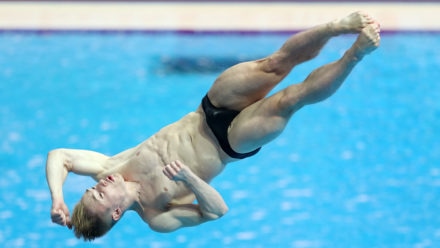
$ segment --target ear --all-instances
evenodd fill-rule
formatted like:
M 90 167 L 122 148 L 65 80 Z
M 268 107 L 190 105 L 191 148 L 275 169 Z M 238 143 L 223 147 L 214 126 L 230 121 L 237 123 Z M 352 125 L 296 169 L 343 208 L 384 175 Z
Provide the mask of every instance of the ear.
M 119 207 L 115 209 L 112 214 L 112 218 L 114 221 L 118 221 L 121 217 L 122 216 L 122 212 L 121 207 L 120 209 Z

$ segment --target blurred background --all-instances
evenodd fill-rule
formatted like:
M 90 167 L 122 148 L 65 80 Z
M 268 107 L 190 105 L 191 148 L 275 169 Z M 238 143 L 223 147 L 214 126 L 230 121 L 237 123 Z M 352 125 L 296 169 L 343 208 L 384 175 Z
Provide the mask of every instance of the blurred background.
M 73 29 L 88 30 L 186 30 L 194 31 L 205 30 L 267 31 L 280 30 L 288 31 L 305 28 L 346 14 L 354 10 L 364 10 L 381 20 L 384 29 L 394 30 L 437 30 L 440 24 L 437 18 L 438 8 L 438 1 L 430 0 L 422 1 L 285 1 L 204 1 L 197 1 L 52 1 L 1 1 L 0 18 L 0 26 L 4 29 L 13 29 L 50 30 L 54 29 L 69 30 Z
M 0 1 L 0 169 L 0 245 L 7 247 L 225 247 L 440 247 L 440 141 L 440 85 L 440 51 L 440 2 L 434 1 L 116 1 Z M 254 157 L 231 164 L 212 184 L 224 197 L 231 211 L 219 220 L 168 234 L 155 233 L 134 214 L 129 213 L 103 238 L 87 243 L 76 239 L 70 230 L 57 226 L 50 221 L 50 195 L 45 179 L 46 152 L 59 147 L 94 150 L 110 156 L 138 144 L 161 128 L 195 109 L 219 73 L 233 64 L 266 56 L 278 49 L 289 36 L 306 28 L 338 18 L 358 10 L 368 12 L 382 24 L 382 46 L 357 66 L 342 88 L 328 100 L 299 111 L 283 134 Z M 355 39 L 353 34 L 332 39 L 317 58 L 297 67 L 276 90 L 301 81 L 314 69 L 339 58 Z M 72 175 L 64 184 L 65 200 L 71 209 L 87 188 L 94 184 L 91 179 Z

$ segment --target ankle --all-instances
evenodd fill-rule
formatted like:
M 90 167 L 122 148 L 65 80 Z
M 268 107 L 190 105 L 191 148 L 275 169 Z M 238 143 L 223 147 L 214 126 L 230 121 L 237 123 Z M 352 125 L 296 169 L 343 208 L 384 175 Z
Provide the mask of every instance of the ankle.
M 346 52 L 344 57 L 346 57 L 349 61 L 356 62 L 356 63 L 362 60 L 365 54 L 359 51 L 361 50 L 355 45 L 353 47 Z
M 335 21 L 332 21 L 326 24 L 325 29 L 327 33 L 331 36 L 335 36 L 339 35 L 339 32 L 337 26 L 338 28 L 338 20 L 333 20 Z

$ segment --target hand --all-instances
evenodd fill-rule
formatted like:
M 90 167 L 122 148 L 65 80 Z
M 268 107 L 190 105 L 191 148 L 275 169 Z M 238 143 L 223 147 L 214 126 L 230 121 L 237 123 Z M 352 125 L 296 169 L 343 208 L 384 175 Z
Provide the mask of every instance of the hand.
M 72 228 L 69 211 L 67 205 L 62 201 L 60 202 L 54 202 L 54 204 L 52 206 L 51 212 L 51 216 L 52 222 L 53 222 L 62 226 L 67 226 L 69 229 Z
M 189 168 L 184 164 L 181 162 L 177 160 L 176 160 L 165 166 L 164 170 L 163 168 L 163 172 L 170 180 L 179 181 L 185 181 L 188 176 L 188 172 L 189 174 L 191 172 Z

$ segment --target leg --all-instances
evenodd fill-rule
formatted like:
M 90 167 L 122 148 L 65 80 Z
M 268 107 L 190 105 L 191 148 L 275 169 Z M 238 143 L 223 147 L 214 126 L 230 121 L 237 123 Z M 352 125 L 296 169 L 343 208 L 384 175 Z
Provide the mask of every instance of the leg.
M 352 47 L 347 51 L 342 58 L 335 62 L 324 66 L 311 73 L 303 83 L 290 86 L 268 98 L 263 99 L 249 106 L 240 113 L 233 122 L 229 130 L 228 136 L 231 145 L 234 150 L 241 153 L 251 151 L 269 142 L 277 137 L 283 130 L 293 113 L 301 108 L 305 105 L 315 103 L 324 100 L 333 94 L 339 87 L 358 62 L 367 54 L 371 52 L 378 47 L 380 39 L 379 34 L 379 25 L 377 24 L 371 24 L 364 28 Z
M 265 97 L 291 70 L 296 65 L 315 57 L 330 38 L 345 33 L 354 33 L 358 32 L 373 21 L 369 16 L 361 12 L 355 12 L 344 18 L 320 25 L 291 36 L 278 51 L 266 58 L 255 61 L 242 63 L 228 69 L 220 75 L 208 93 L 212 103 L 218 107 L 224 107 L 240 111 L 249 105 Z

